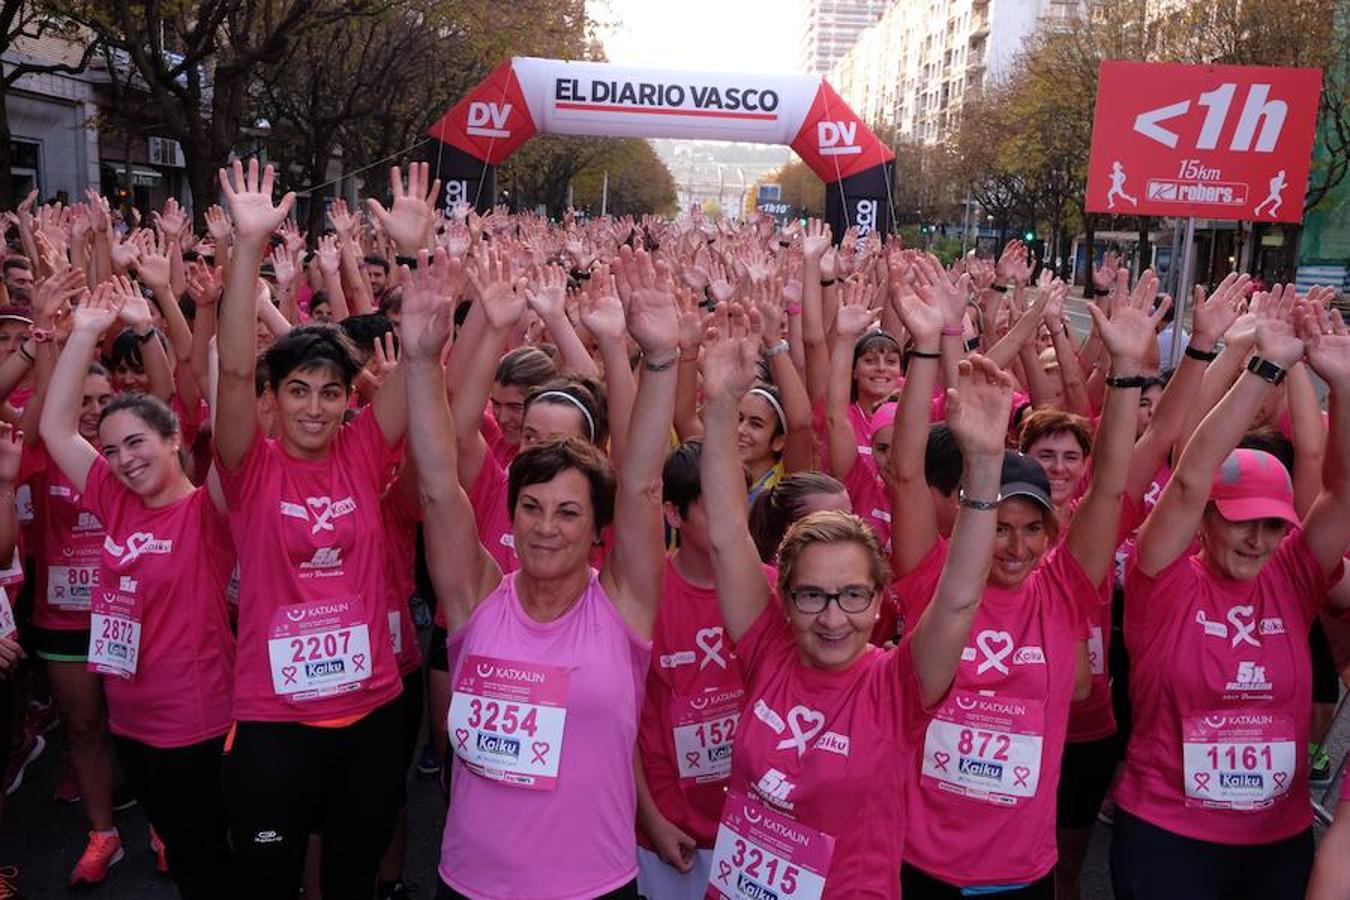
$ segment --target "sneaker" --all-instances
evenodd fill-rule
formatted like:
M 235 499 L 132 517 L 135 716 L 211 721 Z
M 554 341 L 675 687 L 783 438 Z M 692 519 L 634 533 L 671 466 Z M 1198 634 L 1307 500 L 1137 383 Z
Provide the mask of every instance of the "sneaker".
M 1097 820 L 1105 825 L 1112 826 L 1114 823 L 1114 816 L 1115 806 L 1113 798 L 1108 795 L 1103 800 L 1097 816 Z
M 433 747 L 428 741 L 424 746 L 416 764 L 416 770 L 419 776 L 429 779 L 434 778 L 439 774 L 441 767 Z
M 115 788 L 112 800 L 112 809 L 119 812 L 127 810 L 137 806 L 138 801 L 134 794 L 129 789 L 126 784 L 120 784 Z
M 73 804 L 81 801 L 81 794 L 69 755 L 63 758 L 61 771 L 56 782 L 53 794 L 53 801 L 58 803 Z
M 40 734 L 31 734 L 23 745 L 11 751 L 8 761 L 5 777 L 5 795 L 14 795 L 22 785 L 26 769 L 45 751 L 46 739 Z
M 391 882 L 379 881 L 377 885 L 376 896 L 377 900 L 408 900 L 410 895 L 402 878 Z
M 156 856 L 156 871 L 162 874 L 168 874 L 169 870 L 166 857 L 164 844 L 152 825 L 149 830 L 149 844 Z
M 19 900 L 20 896 L 19 883 L 19 871 L 17 866 L 0 866 L 0 900 Z
M 1332 779 L 1332 769 L 1329 755 L 1324 746 L 1316 743 L 1309 743 L 1309 782 L 1316 785 L 1328 785 Z
M 69 883 L 73 887 L 83 883 L 92 885 L 103 882 L 106 878 L 110 867 L 123 859 L 124 853 L 118 831 L 114 829 L 107 832 L 90 831 L 88 844 L 72 872 Z
M 30 701 L 25 712 L 25 728 L 29 733 L 42 734 L 48 733 L 60 725 L 60 718 L 54 703 L 48 702 Z

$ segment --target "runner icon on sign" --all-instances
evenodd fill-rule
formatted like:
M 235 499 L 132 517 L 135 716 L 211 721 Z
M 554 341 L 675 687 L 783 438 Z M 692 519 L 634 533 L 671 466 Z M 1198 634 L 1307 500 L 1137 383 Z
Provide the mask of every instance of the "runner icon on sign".
M 1270 203 L 1268 212 L 1271 218 L 1275 217 L 1283 202 L 1282 195 L 1283 191 L 1287 185 L 1286 172 L 1282 168 L 1269 182 L 1269 195 L 1253 209 L 1253 216 L 1261 216 L 1264 208 Z
M 1112 162 L 1111 187 L 1106 197 L 1109 210 L 1115 207 L 1115 197 L 1119 196 L 1133 205 L 1137 206 L 1137 199 L 1124 192 L 1124 184 L 1127 176 L 1119 160 Z

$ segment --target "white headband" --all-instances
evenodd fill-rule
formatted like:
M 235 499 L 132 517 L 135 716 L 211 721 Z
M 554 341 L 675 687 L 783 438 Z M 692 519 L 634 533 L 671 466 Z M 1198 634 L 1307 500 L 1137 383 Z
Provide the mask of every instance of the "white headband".
M 779 420 L 782 431 L 786 434 L 788 430 L 785 412 L 777 399 L 773 396 L 771 392 L 764 388 L 754 387 L 749 390 L 748 393 L 758 395 L 764 398 L 771 406 L 774 410 Z
M 576 397 L 566 392 L 558 390 L 548 390 L 536 395 L 531 402 L 535 402 L 548 398 L 560 398 L 574 406 L 580 411 L 588 426 L 588 440 L 594 444 L 596 437 L 594 420 L 591 413 L 583 403 Z

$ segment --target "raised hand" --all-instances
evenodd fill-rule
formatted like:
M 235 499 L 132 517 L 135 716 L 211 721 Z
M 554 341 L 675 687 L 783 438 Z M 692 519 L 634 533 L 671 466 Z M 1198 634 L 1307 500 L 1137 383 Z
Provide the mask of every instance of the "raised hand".
M 1196 286 L 1193 297 L 1193 340 L 1198 340 L 1208 348 L 1218 341 L 1233 325 L 1246 308 L 1246 292 L 1251 279 L 1247 274 L 1229 273 L 1206 299 L 1203 288 Z
M 91 228 L 97 233 L 105 233 L 111 230 L 110 208 L 107 200 L 93 187 L 85 189 L 89 210 Z M 20 203 L 19 214 L 23 216 L 23 204 Z M 30 195 L 29 200 L 36 197 L 36 190 Z
M 208 232 L 214 241 L 218 244 L 228 239 L 233 234 L 233 223 L 223 209 L 218 205 L 213 205 L 205 212 L 205 220 Z
M 133 263 L 138 276 L 148 287 L 169 289 L 171 281 L 171 270 L 169 241 L 178 239 L 162 233 L 157 243 L 148 232 L 141 232 L 146 235 L 146 239 L 138 241 L 139 255 Z
M 185 235 L 190 235 L 188 217 L 175 198 L 169 198 L 166 202 L 162 211 L 152 213 L 153 222 L 158 231 L 169 241 L 181 243 Z
M 1171 300 L 1167 297 L 1153 309 L 1153 302 L 1159 282 L 1152 270 L 1146 270 L 1140 277 L 1134 289 L 1129 296 L 1114 303 L 1109 316 L 1095 305 L 1087 305 L 1095 326 L 1112 359 L 1112 372 L 1118 375 L 1131 376 L 1139 374 L 1148 351 L 1156 340 L 1156 324 L 1171 306 Z
M 968 458 L 978 456 L 1002 456 L 1004 450 L 1014 382 L 1012 377 L 987 358 L 978 354 L 972 354 L 958 364 L 958 385 L 947 390 L 947 423 L 963 454 Z
M 623 305 L 620 299 L 616 282 L 607 265 L 601 265 L 595 269 L 579 295 L 579 313 L 581 322 L 597 341 L 604 343 L 622 342 L 627 332 Z
M 295 197 L 293 192 L 286 193 L 279 203 L 274 204 L 272 198 L 274 171 L 270 164 L 264 167 L 260 173 L 257 158 L 251 158 L 246 171 L 241 161 L 236 159 L 229 169 L 221 168 L 218 175 L 223 196 L 227 201 L 233 218 L 235 240 L 242 245 L 252 245 L 261 251 L 267 240 L 292 209 Z
M 1052 278 L 1047 285 L 1037 288 L 1046 294 L 1046 302 L 1043 314 L 1043 321 L 1052 333 L 1056 330 L 1064 328 L 1064 305 L 1067 297 L 1068 287 L 1066 283 L 1059 279 Z
M 705 312 L 700 308 L 697 296 L 689 291 L 676 290 L 676 298 L 679 312 L 678 323 L 678 343 L 682 356 L 697 352 L 700 346 L 705 328 Z
M 1106 250 L 1103 255 L 1102 265 L 1092 265 L 1092 281 L 1095 288 L 1100 291 L 1110 290 L 1114 283 L 1117 271 L 1120 267 L 1120 254 L 1113 250 Z
M 273 267 L 274 276 L 279 287 L 284 290 L 294 282 L 297 274 L 297 267 L 288 246 L 283 244 L 274 247 L 269 257 Z
M 953 282 L 951 276 L 936 258 L 926 253 L 914 258 L 912 267 L 915 277 L 914 289 L 929 306 L 940 311 L 943 317 L 945 327 L 958 328 L 962 327 L 970 291 L 970 275 L 963 274 Z
M 678 343 L 678 315 L 674 300 L 674 283 L 669 267 L 663 262 L 654 263 L 646 250 L 639 250 L 629 259 L 622 257 L 626 277 L 631 287 L 631 296 L 626 313 L 628 331 L 646 356 L 656 356 L 675 351 Z
M 1256 313 L 1256 350 L 1260 356 L 1286 369 L 1304 355 L 1304 345 L 1295 328 L 1293 313 L 1296 299 L 1296 293 L 1294 284 L 1273 285 L 1270 292 L 1260 299 Z
M 783 325 L 784 311 L 782 305 L 782 296 L 780 287 L 775 280 L 770 279 L 757 285 L 752 285 L 750 292 L 751 305 L 755 312 L 762 345 L 766 350 L 778 345 L 783 338 Z
M 539 270 L 533 284 L 526 282 L 524 291 L 529 307 L 543 320 L 547 321 L 558 316 L 565 315 L 565 307 L 567 275 L 559 265 L 549 265 Z
M 713 323 L 705 333 L 700 364 L 702 390 L 707 402 L 738 402 L 755 381 L 759 357 L 759 339 L 751 330 L 748 316 L 739 306 L 729 304 L 713 314 Z
M 278 232 L 284 242 L 285 249 L 289 255 L 294 256 L 298 254 L 304 249 L 306 242 L 306 235 L 299 228 L 293 219 L 287 218 L 279 225 Z
M 1027 248 L 1022 241 L 1015 239 L 1008 242 L 1003 249 L 996 266 L 996 276 L 1003 284 L 1027 284 L 1033 267 L 1029 261 Z
M 400 321 L 400 331 L 403 353 L 411 360 L 438 360 L 453 331 L 454 297 L 445 291 L 446 279 L 444 269 L 450 263 L 444 248 L 437 248 L 432 257 L 424 250 L 418 253 L 419 265 L 414 272 L 402 266 L 402 309 Z
M 855 340 L 875 324 L 877 317 L 877 311 L 871 307 L 871 300 L 874 292 L 859 278 L 851 278 L 844 283 L 840 292 L 839 305 L 835 321 L 836 334 Z
M 807 224 L 806 231 L 802 241 L 803 258 L 813 260 L 818 264 L 822 261 L 823 256 L 832 244 L 832 235 L 830 225 L 818 219 L 810 219 Z
M 1308 363 L 1327 384 L 1338 390 L 1350 390 L 1350 334 L 1340 310 L 1315 302 L 1298 304 L 1296 315 L 1298 335 L 1303 340 Z
M 143 334 L 153 328 L 153 314 L 149 303 L 135 283 L 125 276 L 115 276 L 108 281 L 114 296 L 114 301 L 118 307 L 118 315 L 122 322 L 138 334 Z
M 188 267 L 185 273 L 185 280 L 188 293 L 198 308 L 213 307 L 219 300 L 223 286 L 223 269 L 219 268 L 214 269 L 201 260 L 195 260 Z
M 394 165 L 390 170 L 390 185 L 393 201 L 388 211 L 374 198 L 367 199 L 367 208 L 393 242 L 401 255 L 410 256 L 429 244 L 435 217 L 434 202 L 440 190 L 440 179 L 429 181 L 429 164 L 414 162 L 409 165 L 406 190 L 400 168 Z
M 23 434 L 18 428 L 8 423 L 0 423 L 0 483 L 12 484 L 18 479 L 23 452 Z
M 44 280 L 35 288 L 32 297 L 34 324 L 39 327 L 50 328 L 59 311 L 65 305 L 83 292 L 85 285 L 85 273 L 79 269 L 69 268 Z
M 121 292 L 121 285 L 115 285 L 111 279 L 100 283 L 74 309 L 71 315 L 71 333 L 87 333 L 99 338 L 118 321 L 120 309 L 125 297 Z
M 922 349 L 932 349 L 940 342 L 943 329 L 947 322 L 947 311 L 934 302 L 937 291 L 929 289 L 919 292 L 909 290 L 891 292 L 892 305 L 901 321 L 912 337 L 915 347 Z M 958 290 L 968 285 L 969 275 L 962 275 L 958 282 Z M 961 327 L 959 321 L 951 327 Z
M 514 268 L 507 255 L 490 246 L 471 260 L 466 269 L 467 278 L 483 310 L 489 324 L 494 329 L 504 331 L 515 327 L 526 310 L 527 301 L 514 274 Z
M 338 246 L 338 236 L 329 234 L 320 238 L 316 250 L 316 255 L 321 273 L 326 277 L 337 275 L 340 265 L 340 252 Z

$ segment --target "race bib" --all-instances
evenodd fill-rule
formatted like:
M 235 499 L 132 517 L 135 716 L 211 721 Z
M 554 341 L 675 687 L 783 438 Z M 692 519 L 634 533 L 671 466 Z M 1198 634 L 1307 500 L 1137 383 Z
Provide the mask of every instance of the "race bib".
M 693 695 L 674 696 L 671 700 L 674 745 L 680 780 L 695 783 L 704 783 L 724 780 L 729 776 L 734 739 L 744 696 L 744 689 L 739 687 Z
M 11 604 L 8 597 L 8 591 L 0 585 L 0 638 L 14 638 L 17 633 L 17 627 Z
M 791 898 L 795 900 L 818 900 L 823 894 L 835 842 L 833 837 L 810 828 L 750 800 L 740 792 L 729 792 L 726 798 L 714 848 L 705 900 L 764 900 L 768 898 Z
M 401 627 L 401 612 L 397 610 L 388 611 L 388 625 L 390 636 L 391 647 L 392 651 L 396 657 L 401 655 L 403 651 L 403 637 Z
M 552 790 L 556 788 L 565 728 L 568 673 L 564 668 L 469 654 L 461 667 L 449 707 L 448 728 L 453 750 L 465 766 L 477 775 L 514 786 L 537 790 Z
M 991 697 L 972 692 L 954 689 L 930 724 L 926 732 L 921 780 L 926 788 L 952 792 L 998 805 L 1013 806 L 1023 803 L 1036 793 L 1040 774 L 1044 729 L 1044 702 L 1011 697 Z
M 91 615 L 87 665 L 91 671 L 120 677 L 130 680 L 136 676 L 142 627 L 139 605 L 135 596 L 111 591 L 100 591 L 94 601 Z
M 269 631 L 268 649 L 273 687 L 276 693 L 294 701 L 307 701 L 355 691 L 371 677 L 373 664 L 368 627 L 363 618 L 363 605 L 352 599 L 323 601 L 283 606 L 275 609 Z
M 1186 803 L 1188 807 L 1245 811 L 1265 809 L 1289 792 L 1296 769 L 1298 746 L 1295 740 L 1294 716 L 1285 712 L 1249 710 L 1230 710 L 1184 718 L 1182 747 Z
M 1087 642 L 1091 673 L 1094 677 L 1106 674 L 1106 661 L 1103 646 L 1103 632 L 1101 627 L 1092 624 Z
M 18 521 L 21 525 L 28 525 L 34 522 L 36 517 L 32 494 L 31 484 L 22 484 L 17 487 L 15 493 L 16 512 Z
M 92 591 L 97 587 L 99 567 L 95 565 L 53 565 L 48 567 L 48 576 L 47 599 L 50 605 L 59 609 L 71 611 L 88 611 L 91 607 Z

